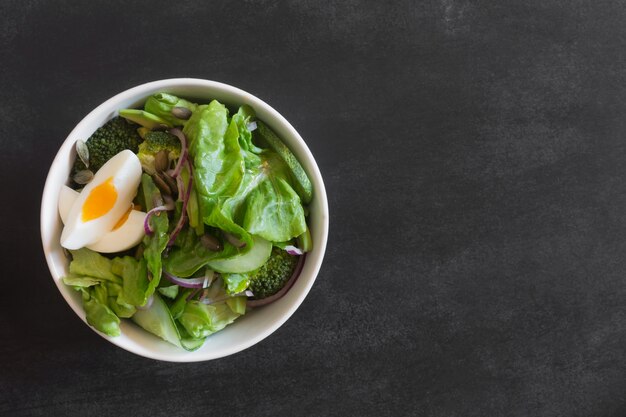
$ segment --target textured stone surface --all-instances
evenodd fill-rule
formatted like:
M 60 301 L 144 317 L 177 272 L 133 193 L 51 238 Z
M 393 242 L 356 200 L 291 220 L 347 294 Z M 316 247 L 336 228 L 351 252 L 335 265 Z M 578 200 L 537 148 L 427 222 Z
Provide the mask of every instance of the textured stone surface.
M 0 416 L 79 416 L 124 415 L 176 416 L 625 416 L 626 412 L 626 90 L 626 7 L 621 1 L 433 1 L 361 2 L 277 1 L 241 2 L 1 1 L 0 5 L 0 135 L 3 189 L 0 252 L 5 265 L 0 290 Z M 179 365 L 142 359 L 103 341 L 74 315 L 51 282 L 41 251 L 38 224 L 40 196 L 48 167 L 59 145 L 77 122 L 103 99 L 140 82 L 179 76 L 207 78 L 234 84 L 261 97 L 281 112 L 306 139 L 325 177 L 331 211 L 331 232 L 326 259 L 314 288 L 300 309 L 280 330 L 258 345 L 234 356 L 206 363 Z

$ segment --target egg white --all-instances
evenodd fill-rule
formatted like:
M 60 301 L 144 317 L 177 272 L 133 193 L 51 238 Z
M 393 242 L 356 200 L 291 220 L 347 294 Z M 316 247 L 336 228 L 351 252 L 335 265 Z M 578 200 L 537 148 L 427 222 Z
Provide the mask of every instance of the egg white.
M 129 208 L 136 194 L 141 178 L 142 171 L 140 162 L 136 155 L 130 150 L 124 150 L 116 155 L 104 164 L 96 173 L 93 179 L 81 192 L 72 205 L 66 217 L 65 225 L 61 237 L 61 245 L 66 248 L 74 250 L 96 243 L 112 230 L 116 224 Z M 84 222 L 82 220 L 82 214 L 84 203 L 94 188 L 100 185 L 111 178 L 117 193 L 117 198 L 111 209 L 100 217 Z
M 86 246 L 89 249 L 102 253 L 113 253 L 123 251 L 131 248 L 139 244 L 145 235 L 144 222 L 146 213 L 138 210 L 132 210 L 129 215 L 126 221 L 116 229 L 105 234 L 101 239 L 94 243 Z M 65 225 L 69 212 L 80 193 L 65 185 L 60 190 L 58 207 L 61 220 Z

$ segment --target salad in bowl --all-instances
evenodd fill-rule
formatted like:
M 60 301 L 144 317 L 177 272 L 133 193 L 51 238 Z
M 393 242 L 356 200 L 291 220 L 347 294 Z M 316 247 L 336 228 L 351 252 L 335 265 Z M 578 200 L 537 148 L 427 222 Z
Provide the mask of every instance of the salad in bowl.
M 145 84 L 114 97 L 86 117 L 65 142 L 50 170 L 42 203 L 42 239 L 50 269 L 57 285 L 74 310 L 98 333 L 122 347 L 142 355 L 162 360 L 187 361 L 212 359 L 244 349 L 270 334 L 294 312 L 312 285 L 324 254 L 328 229 L 327 204 L 321 176 L 307 147 L 294 129 L 266 103 L 236 88 L 205 80 L 177 79 Z M 81 124 L 97 127 L 89 132 Z

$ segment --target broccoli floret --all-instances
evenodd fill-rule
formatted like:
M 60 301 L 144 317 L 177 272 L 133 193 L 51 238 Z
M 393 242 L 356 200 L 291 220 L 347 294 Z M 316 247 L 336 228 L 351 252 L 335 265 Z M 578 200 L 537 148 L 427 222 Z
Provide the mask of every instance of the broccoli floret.
M 138 150 L 138 157 L 145 172 L 149 174 L 155 174 L 155 155 L 162 150 L 166 150 L 168 152 L 169 162 L 179 158 L 181 153 L 181 142 L 177 137 L 169 133 L 162 131 L 151 131 L 146 133 L 144 142 L 139 145 Z
M 268 297 L 276 293 L 284 286 L 291 276 L 298 261 L 298 257 L 289 254 L 280 248 L 274 247 L 268 261 L 250 276 L 250 282 L 249 289 L 253 292 L 255 299 L 260 299 Z
M 89 151 L 89 165 L 88 169 L 95 173 L 111 158 L 123 150 L 128 149 L 136 153 L 142 140 L 136 130 L 138 126 L 130 124 L 120 117 L 115 117 L 99 128 L 87 139 L 86 144 Z M 74 166 L 74 172 L 87 169 L 84 163 L 77 156 Z

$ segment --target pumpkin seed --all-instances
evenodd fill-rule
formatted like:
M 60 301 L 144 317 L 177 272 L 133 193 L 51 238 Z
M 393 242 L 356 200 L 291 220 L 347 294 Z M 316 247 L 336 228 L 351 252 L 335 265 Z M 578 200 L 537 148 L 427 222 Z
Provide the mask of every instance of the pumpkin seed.
M 177 118 L 183 120 L 187 120 L 191 117 L 192 113 L 188 108 L 182 107 L 174 107 L 171 111 L 172 115 Z
M 76 151 L 78 156 L 85 166 L 87 169 L 89 166 L 89 150 L 85 142 L 81 139 L 77 140 L 75 145 Z
M 172 192 L 170 188 L 166 182 L 157 174 L 156 174 L 152 176 L 152 178 L 155 184 L 164 195 L 170 195 L 173 193 Z
M 169 165 L 169 160 L 168 151 L 164 150 L 160 150 L 155 156 L 155 169 L 157 173 L 162 172 L 168 169 Z
M 243 248 L 246 244 L 246 243 L 240 240 L 234 235 L 230 233 L 226 232 L 223 231 L 224 238 L 231 244 L 236 247 L 239 248 Z
M 161 172 L 159 175 L 161 176 L 163 180 L 167 183 L 171 190 L 173 195 L 179 193 L 179 192 L 176 181 L 170 175 L 165 172 Z
M 213 236 L 208 234 L 205 234 L 200 237 L 200 242 L 201 242 L 203 246 L 212 251 L 219 251 L 223 248 L 222 247 L 219 241 L 216 237 Z
M 73 178 L 74 182 L 80 185 L 84 185 L 87 184 L 93 179 L 94 175 L 92 171 L 88 170 L 81 170 L 77 172 L 76 173 Z

